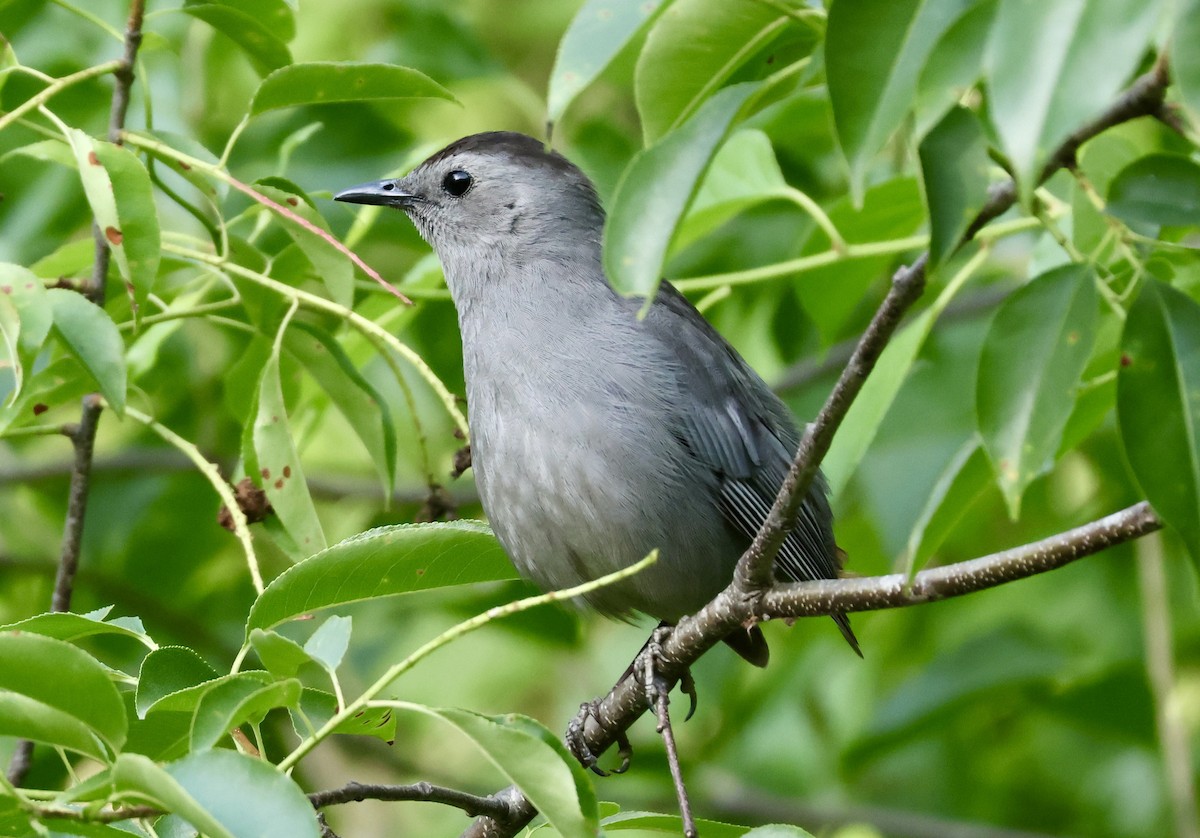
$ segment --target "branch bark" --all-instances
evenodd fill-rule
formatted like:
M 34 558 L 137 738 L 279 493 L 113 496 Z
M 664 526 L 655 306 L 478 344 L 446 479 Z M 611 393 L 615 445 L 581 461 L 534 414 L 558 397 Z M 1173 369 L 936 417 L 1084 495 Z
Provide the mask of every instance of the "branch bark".
M 904 315 L 924 290 L 927 252 L 895 273 L 890 289 L 852 355 L 824 406 L 805 432 L 791 468 L 765 522 L 737 566 L 732 584 L 697 614 L 681 621 L 663 646 L 659 675 L 669 680 L 679 678 L 695 660 L 739 625 L 764 619 L 905 606 L 960 595 L 1040 573 L 1161 528 L 1162 523 L 1145 502 L 1095 522 L 1023 547 L 916 574 L 910 586 L 902 575 L 774 585 L 773 562 L 841 422 Z M 1039 184 L 1063 167 L 1073 167 L 1077 151 L 1083 143 L 1115 125 L 1143 116 L 1155 116 L 1161 109 L 1169 79 L 1165 61 L 1160 59 L 1151 70 L 1137 79 L 1105 112 L 1073 133 L 1052 152 L 1039 176 Z M 645 694 L 636 678 L 625 677 L 591 711 L 592 726 L 584 730 L 585 742 L 595 755 L 604 752 L 647 708 Z M 538 813 L 515 786 L 492 796 L 509 803 L 506 816 L 479 818 L 462 834 L 462 838 L 511 838 Z M 987 200 L 969 226 L 960 246 L 1017 203 L 1016 183 L 1010 180 L 991 189 Z

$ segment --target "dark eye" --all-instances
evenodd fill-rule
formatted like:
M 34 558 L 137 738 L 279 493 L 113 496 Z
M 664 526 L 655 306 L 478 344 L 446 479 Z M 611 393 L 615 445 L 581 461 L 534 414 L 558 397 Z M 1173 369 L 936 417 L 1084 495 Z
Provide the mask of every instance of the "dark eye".
M 445 175 L 442 184 L 443 190 L 448 194 L 454 197 L 461 197 L 470 189 L 473 184 L 473 179 L 470 174 L 462 170 L 454 170 Z

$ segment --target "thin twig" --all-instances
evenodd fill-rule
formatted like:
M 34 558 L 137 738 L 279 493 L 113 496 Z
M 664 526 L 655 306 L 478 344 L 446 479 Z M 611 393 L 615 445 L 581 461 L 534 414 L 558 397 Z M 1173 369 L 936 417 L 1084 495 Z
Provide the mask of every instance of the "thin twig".
M 683 779 L 681 765 L 669 712 L 669 699 L 668 690 L 658 690 L 656 699 L 657 731 L 662 737 L 670 771 L 678 802 L 685 838 L 697 838 L 697 830 L 687 790 Z
M 507 805 L 491 796 L 485 797 L 470 794 L 462 791 L 425 782 L 406 785 L 387 785 L 365 784 L 352 781 L 341 787 L 307 794 L 312 807 L 319 809 L 328 806 L 368 800 L 393 801 L 421 801 L 438 803 L 461 809 L 470 816 L 486 815 L 496 818 L 505 818 L 510 810 Z

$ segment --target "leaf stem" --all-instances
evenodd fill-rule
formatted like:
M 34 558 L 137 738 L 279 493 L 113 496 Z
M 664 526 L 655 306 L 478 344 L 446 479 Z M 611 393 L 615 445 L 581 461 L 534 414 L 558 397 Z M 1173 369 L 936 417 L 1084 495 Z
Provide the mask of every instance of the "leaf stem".
M 278 765 L 280 770 L 289 771 L 308 753 L 345 721 L 351 718 L 365 707 L 395 680 L 437 649 L 495 620 L 509 616 L 546 604 L 571 599 L 622 580 L 642 571 L 657 561 L 658 551 L 654 550 L 643 559 L 626 568 L 574 587 L 526 598 L 492 608 L 449 629 L 426 643 L 400 662 L 392 666 L 357 698 L 332 717 L 315 735 L 306 739 Z
M 216 465 L 207 460 L 195 445 L 184 439 L 148 415 L 128 405 L 124 413 L 145 425 L 187 457 L 208 480 L 230 512 L 235 534 L 242 545 L 253 585 L 257 594 L 263 593 L 264 586 L 247 521 L 228 483 L 222 476 Z
M 122 59 L 115 59 L 57 79 L 47 87 L 13 109 L 0 117 L 0 132 L 30 111 L 40 107 L 60 92 L 74 85 L 96 77 L 116 72 L 124 66 Z

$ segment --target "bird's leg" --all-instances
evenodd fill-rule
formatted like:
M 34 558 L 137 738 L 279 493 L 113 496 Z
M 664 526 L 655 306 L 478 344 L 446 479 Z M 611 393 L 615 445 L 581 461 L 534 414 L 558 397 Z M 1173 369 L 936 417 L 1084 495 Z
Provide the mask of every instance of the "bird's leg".
M 695 838 L 698 834 L 683 777 L 669 712 L 669 685 L 658 673 L 657 661 L 661 658 L 663 640 L 671 631 L 670 627 L 660 625 L 653 633 L 635 664 L 642 677 L 647 698 L 657 717 L 657 732 L 662 736 L 677 797 L 686 838 Z M 694 713 L 696 697 L 695 683 L 689 672 L 684 674 L 680 680 L 681 689 L 691 697 L 692 703 L 688 718 Z
M 599 699 L 581 704 L 579 712 L 568 725 L 565 737 L 566 744 L 571 753 L 586 768 L 590 769 L 599 776 L 607 776 L 611 774 L 621 774 L 628 770 L 631 761 L 632 747 L 624 731 L 617 732 L 616 737 L 621 764 L 610 771 L 603 769 L 598 765 L 598 758 L 587 744 L 585 733 L 588 719 L 598 716 Z

